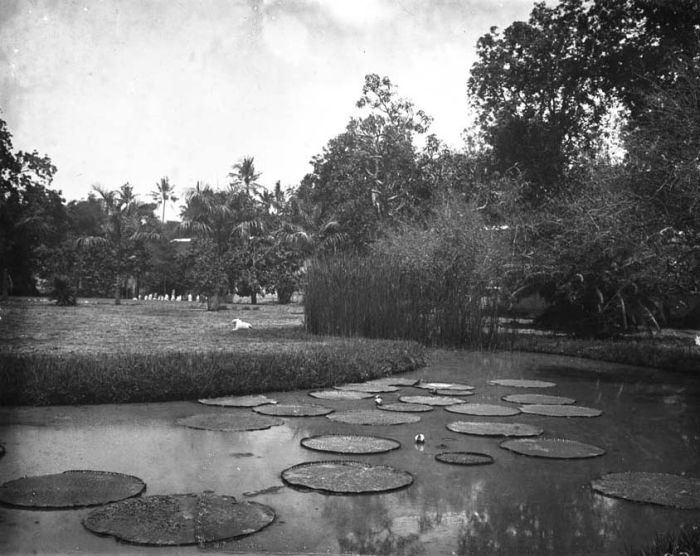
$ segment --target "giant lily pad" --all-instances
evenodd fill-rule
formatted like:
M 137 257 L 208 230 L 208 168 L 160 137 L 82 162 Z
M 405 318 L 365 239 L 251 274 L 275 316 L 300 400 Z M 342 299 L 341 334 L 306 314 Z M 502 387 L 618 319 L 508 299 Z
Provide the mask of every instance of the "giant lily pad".
M 253 411 L 260 414 L 285 417 L 297 417 L 318 416 L 327 415 L 335 410 L 320 405 L 312 404 L 280 404 L 278 405 L 265 405 L 253 408 Z
M 205 493 L 200 495 L 194 494 L 159 495 L 123 501 L 91 512 L 83 521 L 84 526 L 93 533 L 112 536 L 122 541 L 146 545 L 188 545 L 227 540 L 251 534 L 270 524 L 275 519 L 275 513 L 270 507 L 252 502 L 239 502 L 233 497 Z
M 388 376 L 390 377 L 385 377 L 368 381 L 368 383 L 375 384 L 383 384 L 395 386 L 412 386 L 418 383 L 418 379 L 413 379 L 404 377 L 400 377 Z
M 508 402 L 522 404 L 558 405 L 567 405 L 575 403 L 575 399 L 566 397 L 540 394 L 513 394 L 502 397 L 502 399 Z
M 447 428 L 451 431 L 469 435 L 486 436 L 521 437 L 525 437 L 538 436 L 543 433 L 542 429 L 532 425 L 517 423 L 477 422 L 458 421 L 447 424 Z
M 537 457 L 560 459 L 575 459 L 596 457 L 604 454 L 605 450 L 596 446 L 572 440 L 562 439 L 527 439 L 507 440 L 500 444 L 501 447 L 519 454 Z
M 372 436 L 328 434 L 305 438 L 301 440 L 301 445 L 309 449 L 318 451 L 345 454 L 373 454 L 382 453 L 397 449 L 402 445 L 396 440 Z
M 520 410 L 516 408 L 506 406 L 490 404 L 462 403 L 444 408 L 449 412 L 462 414 L 482 416 L 510 416 L 519 414 Z
M 386 384 L 370 383 L 353 383 L 333 387 L 337 390 L 344 391 L 352 391 L 370 393 L 389 393 L 398 391 L 398 387 Z
M 551 382 L 537 380 L 515 379 L 495 379 L 488 382 L 494 385 L 514 387 L 529 388 L 547 388 L 556 386 L 556 384 Z
M 435 382 L 420 382 L 414 386 L 417 388 L 426 389 L 431 391 L 442 390 L 465 390 L 470 391 L 474 390 L 474 387 L 469 385 L 457 383 Z
M 229 396 L 214 398 L 202 399 L 198 400 L 201 404 L 231 407 L 253 407 L 268 404 L 275 404 L 278 402 L 263 395 L 250 395 L 248 396 Z
M 260 430 L 283 424 L 282 420 L 266 416 L 253 413 L 209 413 L 195 415 L 177 420 L 178 424 L 191 428 L 228 432 L 249 431 Z
M 457 465 L 484 465 L 493 463 L 494 461 L 490 455 L 476 452 L 444 452 L 436 455 L 435 459 L 440 462 Z
M 434 394 L 441 396 L 470 396 L 474 395 L 474 390 L 462 390 L 442 389 L 434 390 Z
M 637 502 L 656 504 L 684 509 L 700 509 L 700 479 L 691 477 L 661 473 L 635 472 L 625 472 L 606 475 L 591 482 L 593 490 L 605 495 Z
M 402 413 L 394 413 L 376 410 L 351 410 L 328 415 L 327 418 L 334 421 L 359 425 L 388 425 L 409 424 L 421 421 L 419 416 Z
M 419 404 L 434 406 L 445 406 L 463 403 L 465 401 L 446 396 L 424 396 L 418 395 L 416 396 L 400 396 L 399 400 L 404 403 Z
M 320 399 L 333 400 L 354 400 L 365 399 L 373 397 L 373 394 L 365 392 L 334 390 L 324 390 L 320 391 L 309 392 L 309 396 Z
M 400 402 L 396 403 L 383 404 L 379 406 L 378 405 L 378 409 L 388 411 L 401 412 L 414 413 L 427 412 L 431 411 L 435 408 L 429 405 L 416 403 L 409 403 Z
M 350 461 L 326 461 L 324 462 L 311 462 L 299 464 L 287 469 L 282 472 L 282 478 L 288 485 L 331 493 L 342 494 L 352 494 L 386 492 L 406 487 L 413 483 L 413 478 L 410 473 L 387 466 L 374 466 L 362 462 Z
M 601 415 L 602 411 L 598 409 L 589 407 L 569 405 L 558 405 L 536 404 L 525 405 L 520 408 L 523 413 L 533 414 L 546 416 L 559 417 L 596 417 Z
M 136 477 L 113 472 L 72 470 L 61 473 L 26 477 L 7 482 L 0 486 L 0 502 L 14 506 L 33 508 L 75 508 L 107 504 L 139 495 L 145 490 L 146 486 L 142 480 Z

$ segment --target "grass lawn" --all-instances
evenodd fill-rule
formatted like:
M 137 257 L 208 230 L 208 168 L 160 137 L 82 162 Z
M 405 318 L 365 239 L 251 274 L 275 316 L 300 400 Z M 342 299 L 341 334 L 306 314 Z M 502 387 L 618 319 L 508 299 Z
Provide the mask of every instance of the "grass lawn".
M 42 299 L 12 299 L 0 307 L 0 405 L 34 405 L 166 401 L 304 388 L 316 388 L 382 376 L 416 368 L 424 363 L 425 349 L 417 343 L 313 336 L 303 330 L 303 308 L 299 305 L 260 304 L 256 306 L 235 304 L 225 311 L 207 312 L 204 305 L 185 302 L 127 301 L 116 307 L 110 299 L 83 300 L 75 307 L 58 307 Z M 239 318 L 253 325 L 253 329 L 233 331 L 230 321 Z

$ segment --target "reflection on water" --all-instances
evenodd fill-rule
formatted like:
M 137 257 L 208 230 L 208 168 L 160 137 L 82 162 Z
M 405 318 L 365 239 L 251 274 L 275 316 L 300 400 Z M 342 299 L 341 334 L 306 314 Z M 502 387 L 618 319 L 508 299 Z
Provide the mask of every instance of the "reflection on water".
M 700 380 L 691 377 L 558 357 L 441 352 L 429 369 L 410 374 L 435 381 L 467 382 L 478 388 L 470 401 L 499 404 L 501 396 L 522 390 L 487 385 L 493 378 L 537 378 L 558 383 L 545 393 L 574 397 L 578 404 L 603 409 L 599 418 L 571 419 L 524 415 L 495 419 L 541 426 L 547 437 L 564 437 L 601 446 L 607 455 L 589 460 L 564 461 L 525 457 L 498 448 L 499 439 L 465 436 L 447 430 L 446 424 L 461 418 L 440 408 L 421 416 L 421 422 L 411 425 L 372 427 L 334 423 L 323 417 L 285 419 L 285 425 L 248 433 L 228 433 L 190 429 L 173 424 L 178 417 L 221 409 L 186 403 L 62 408 L 0 409 L 0 441 L 8 450 L 0 465 L 0 483 L 22 475 L 49 473 L 70 469 L 101 469 L 137 475 L 148 484 L 147 495 L 212 490 L 275 507 L 278 519 L 272 526 L 253 536 L 212 547 L 227 552 L 418 554 L 618 554 L 627 546 L 648 542 L 655 534 L 700 521 L 700 513 L 615 500 L 591 492 L 589 481 L 606 473 L 626 470 L 697 474 L 700 451 Z M 0 553 L 154 553 L 160 549 L 124 545 L 85 532 L 79 522 L 89 511 L 37 512 L 0 508 Z M 281 484 L 280 471 L 303 461 L 350 459 L 394 466 L 414 474 L 414 484 L 407 489 L 379 495 L 335 496 L 296 491 Z M 302 437 L 333 432 L 377 435 L 397 439 L 403 448 L 383 455 L 345 457 L 309 451 L 298 445 Z M 493 465 L 465 467 L 441 464 L 433 458 L 439 451 L 479 451 L 495 457 Z M 373 400 L 322 402 L 337 410 L 373 407 Z M 305 392 L 274 394 L 281 403 L 308 401 Z M 416 389 L 402 388 L 397 394 L 386 394 L 387 402 Z M 426 435 L 426 443 L 417 447 L 412 439 L 418 432 Z M 167 553 L 194 554 L 198 549 L 186 547 Z

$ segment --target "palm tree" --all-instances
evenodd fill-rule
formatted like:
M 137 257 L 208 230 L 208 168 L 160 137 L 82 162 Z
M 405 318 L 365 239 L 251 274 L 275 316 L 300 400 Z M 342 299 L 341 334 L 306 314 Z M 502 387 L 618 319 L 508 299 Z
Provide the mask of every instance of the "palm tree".
M 254 161 L 254 157 L 249 156 L 243 158 L 233 166 L 234 172 L 229 173 L 228 175 L 231 179 L 231 188 L 235 190 L 243 186 L 246 195 L 250 197 L 251 191 L 256 194 L 260 187 L 260 186 L 256 181 L 262 174 L 256 172 Z
M 202 240 L 202 250 L 200 254 L 205 262 L 199 273 L 207 293 L 207 310 L 218 310 L 227 283 L 226 270 L 226 259 L 230 241 L 235 227 L 235 212 L 232 207 L 230 195 L 226 192 L 213 190 L 209 185 L 202 185 L 198 182 L 196 187 L 188 192 L 186 196 L 186 204 L 181 214 L 183 220 L 179 227 L 184 231 L 192 232 Z
M 169 202 L 175 202 L 179 199 L 174 194 L 175 186 L 170 183 L 168 177 L 163 177 L 156 184 L 155 188 L 151 193 L 152 198 L 158 203 L 162 203 L 162 222 L 165 223 L 165 214 L 166 204 Z
M 115 266 L 115 305 L 121 305 L 121 293 L 122 271 L 134 241 L 144 239 L 157 239 L 161 236 L 154 230 L 148 228 L 148 219 L 149 205 L 145 205 L 138 202 L 131 186 L 127 182 L 117 190 L 108 190 L 98 185 L 93 185 L 93 190 L 99 195 L 104 215 L 102 226 L 102 236 L 83 236 L 77 240 L 78 246 L 86 246 L 101 245 L 106 247 L 110 250 Z

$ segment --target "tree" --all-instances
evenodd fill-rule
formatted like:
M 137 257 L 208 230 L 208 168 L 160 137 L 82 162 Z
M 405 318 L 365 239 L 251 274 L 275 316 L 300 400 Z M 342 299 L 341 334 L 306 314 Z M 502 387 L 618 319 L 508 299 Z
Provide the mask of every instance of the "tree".
M 158 238 L 159 234 L 148 218 L 154 206 L 138 202 L 131 186 L 126 183 L 117 190 L 108 190 L 98 185 L 93 186 L 93 190 L 98 194 L 104 217 L 99 235 L 91 236 L 83 236 L 78 239 L 78 245 L 87 247 L 96 246 L 102 246 L 108 250 L 112 266 L 112 272 L 114 277 L 115 301 L 116 306 L 121 303 L 121 291 L 124 274 L 128 267 L 128 258 L 133 255 L 138 241 Z
M 256 180 L 263 174 L 256 172 L 253 156 L 249 156 L 243 158 L 233 166 L 234 172 L 228 173 L 232 181 L 230 185 L 232 189 L 242 189 L 245 194 L 249 197 L 254 193 L 258 192 L 260 187 Z
M 152 198 L 158 203 L 162 203 L 162 223 L 165 224 L 165 214 L 166 204 L 169 202 L 175 202 L 179 199 L 174 194 L 175 187 L 170 183 L 168 177 L 163 177 L 156 183 L 156 187 L 151 194 Z
M 416 161 L 415 136 L 426 132 L 432 120 L 422 111 L 416 109 L 410 101 L 400 98 L 389 78 L 370 73 L 366 78 L 357 107 L 368 111 L 367 116 L 351 119 L 344 132 L 329 141 L 322 153 L 312 158 L 313 171 L 305 176 L 296 194 L 303 204 L 319 207 L 316 217 L 317 230 L 331 222 L 337 223 L 340 231 L 347 240 L 346 247 L 362 250 L 379 236 L 382 227 L 416 215 L 429 202 L 432 193 Z
M 12 137 L 4 120 L 0 119 L 0 255 L 1 291 L 2 299 L 8 298 L 11 280 L 16 293 L 35 293 L 34 274 L 39 267 L 38 253 L 41 245 L 54 246 L 60 242 L 65 231 L 66 221 L 65 205 L 60 193 L 49 189 L 56 169 L 48 156 L 40 156 L 36 151 L 29 153 L 21 151 L 13 152 Z

